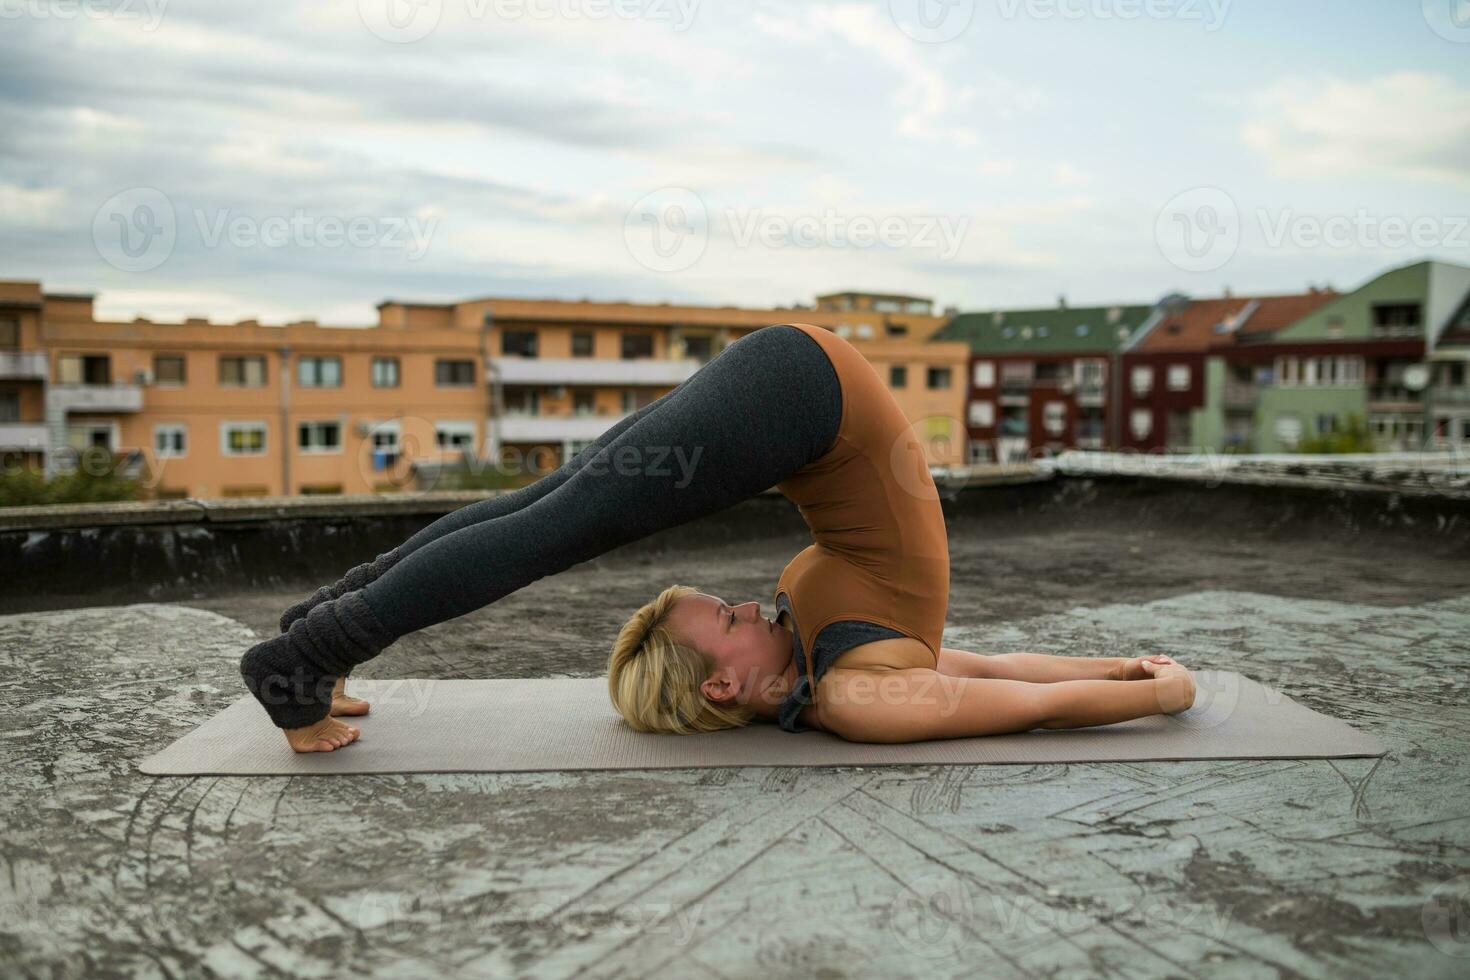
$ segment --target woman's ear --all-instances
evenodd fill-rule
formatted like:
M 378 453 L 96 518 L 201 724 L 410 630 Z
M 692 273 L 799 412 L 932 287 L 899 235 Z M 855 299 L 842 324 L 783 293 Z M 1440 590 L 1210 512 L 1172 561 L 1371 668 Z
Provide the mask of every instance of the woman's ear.
M 700 686 L 700 690 L 706 699 L 718 704 L 733 702 L 739 690 L 739 686 L 733 673 L 726 668 L 721 667 L 716 669 Z

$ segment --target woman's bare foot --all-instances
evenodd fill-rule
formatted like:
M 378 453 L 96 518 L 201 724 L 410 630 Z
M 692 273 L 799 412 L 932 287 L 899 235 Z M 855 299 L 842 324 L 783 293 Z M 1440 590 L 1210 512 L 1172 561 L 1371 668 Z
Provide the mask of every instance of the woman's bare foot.
M 1145 657 L 1128 658 L 1118 668 L 1115 679 L 1126 680 L 1139 680 L 1152 678 L 1154 675 L 1146 670 L 1143 665 L 1145 661 L 1161 664 L 1173 664 L 1177 662 L 1166 655 L 1158 654 Z
M 1145 660 L 1143 666 L 1158 683 L 1157 688 L 1161 711 L 1166 714 L 1176 714 L 1188 709 L 1194 703 L 1196 691 L 1194 679 L 1188 669 L 1176 663 L 1158 664 Z
M 359 729 L 328 716 L 310 726 L 292 729 L 282 729 L 293 750 L 299 753 L 314 752 L 330 752 L 357 740 L 361 734 Z
M 347 696 L 345 690 L 346 676 L 337 678 L 333 688 L 330 716 L 359 716 L 367 714 L 370 709 L 370 702 L 359 698 Z

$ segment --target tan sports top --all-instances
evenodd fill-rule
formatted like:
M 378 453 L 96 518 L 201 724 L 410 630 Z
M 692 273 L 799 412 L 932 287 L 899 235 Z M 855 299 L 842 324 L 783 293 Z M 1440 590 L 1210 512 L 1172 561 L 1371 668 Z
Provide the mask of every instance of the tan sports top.
M 947 605 L 949 570 L 946 530 L 940 500 L 922 448 L 907 418 L 871 364 L 847 341 L 824 327 L 791 323 L 815 339 L 827 353 L 841 384 L 842 416 L 834 446 L 776 487 L 797 506 L 815 539 L 784 567 L 774 594 L 787 594 L 806 659 L 806 673 L 814 695 L 815 637 L 825 625 L 849 618 L 883 624 L 924 643 L 938 659 Z

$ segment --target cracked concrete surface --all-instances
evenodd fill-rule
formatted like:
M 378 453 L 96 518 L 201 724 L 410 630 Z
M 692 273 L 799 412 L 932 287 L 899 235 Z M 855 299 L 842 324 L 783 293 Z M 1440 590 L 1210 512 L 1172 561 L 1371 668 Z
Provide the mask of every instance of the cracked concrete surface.
M 1422 546 L 1151 529 L 1083 526 L 1046 534 L 1031 526 L 987 533 L 968 523 L 955 528 L 949 646 L 1098 655 L 1165 650 L 1192 666 L 1239 669 L 1318 709 L 1375 731 L 1391 748 L 1385 758 L 893 769 L 764 769 L 501 775 L 469 774 L 324 778 L 149 778 L 133 764 L 239 696 L 236 658 L 301 591 L 38 612 L 0 617 L 0 825 L 0 972 L 8 976 L 718 976 L 1464 976 L 1470 968 L 1470 937 L 1463 920 L 1470 880 L 1470 784 L 1465 780 L 1470 571 L 1459 556 Z M 611 555 L 542 581 L 494 606 L 403 639 L 364 671 L 365 676 L 584 676 L 600 673 L 607 640 L 628 611 L 668 581 L 686 581 L 731 599 L 768 598 L 777 571 L 802 540 L 782 537 L 693 552 Z

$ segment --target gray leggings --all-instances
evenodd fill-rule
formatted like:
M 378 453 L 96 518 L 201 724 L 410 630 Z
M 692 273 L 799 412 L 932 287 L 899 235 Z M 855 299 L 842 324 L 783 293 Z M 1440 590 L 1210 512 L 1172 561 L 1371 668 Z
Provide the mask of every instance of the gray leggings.
M 842 415 L 842 393 L 836 373 L 821 345 L 795 327 L 779 325 L 757 330 L 733 342 L 673 390 L 621 420 L 557 470 L 521 490 L 461 507 L 421 530 L 400 546 L 406 554 L 363 590 L 363 599 L 394 638 L 472 612 L 546 576 L 662 530 L 713 514 L 776 485 L 828 451 L 835 441 Z

